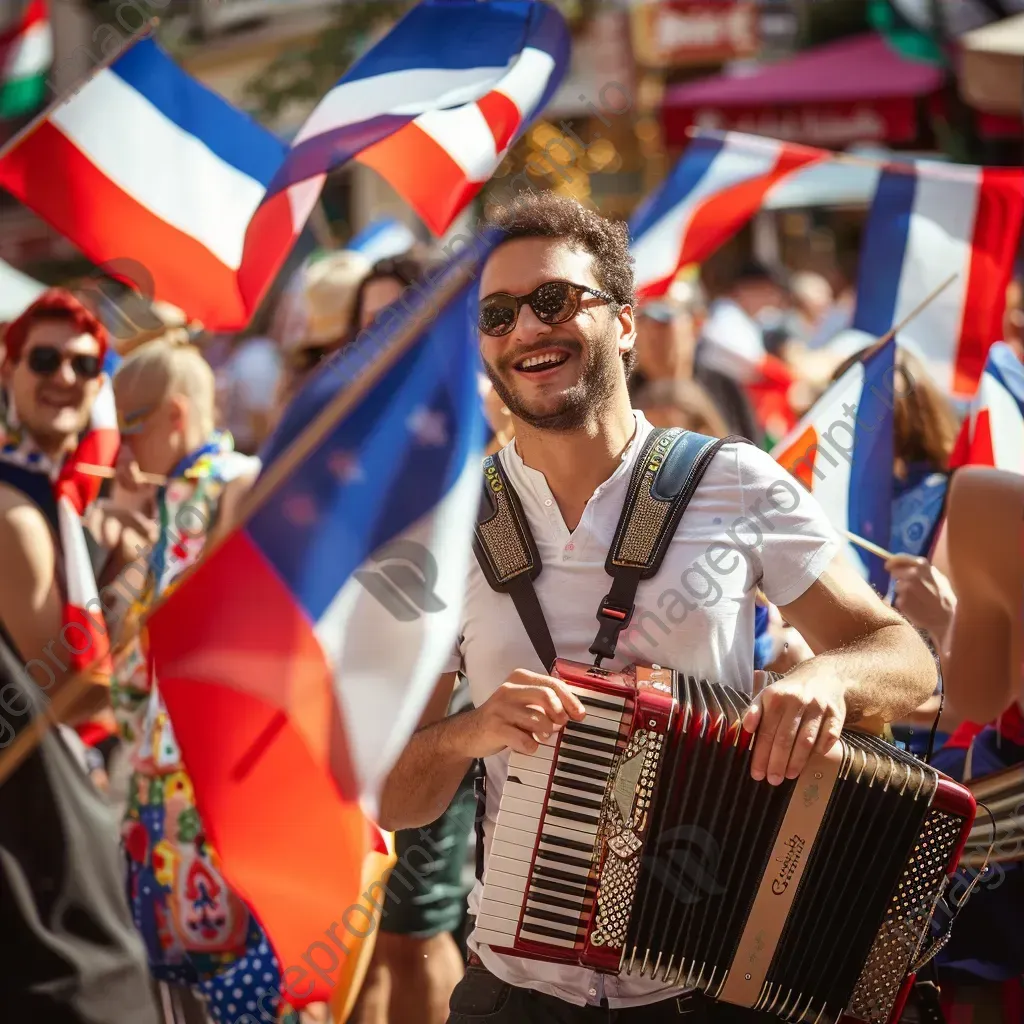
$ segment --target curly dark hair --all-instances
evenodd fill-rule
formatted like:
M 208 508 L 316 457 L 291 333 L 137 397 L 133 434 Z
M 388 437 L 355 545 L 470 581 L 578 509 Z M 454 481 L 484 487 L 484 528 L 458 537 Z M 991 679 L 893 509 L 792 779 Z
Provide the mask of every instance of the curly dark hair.
M 548 191 L 523 191 L 506 203 L 494 208 L 487 217 L 487 226 L 503 230 L 506 240 L 540 237 L 565 240 L 572 249 L 589 253 L 593 259 L 594 272 L 600 286 L 615 298 L 619 308 L 626 305 L 636 306 L 633 258 L 630 251 L 628 227 L 625 222 L 611 220 L 584 206 L 576 200 Z M 636 362 L 635 349 L 622 354 L 628 379 Z

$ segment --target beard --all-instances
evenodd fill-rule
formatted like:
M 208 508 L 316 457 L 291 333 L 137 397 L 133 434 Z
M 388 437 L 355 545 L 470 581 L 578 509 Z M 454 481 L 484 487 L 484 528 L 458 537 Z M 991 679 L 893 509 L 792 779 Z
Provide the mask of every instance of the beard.
M 596 339 L 589 345 L 585 359 L 582 345 L 574 339 L 551 339 L 548 344 L 556 344 L 581 359 L 581 369 L 578 381 L 563 391 L 556 407 L 542 411 L 531 407 L 510 382 L 516 364 L 528 356 L 530 352 L 520 352 L 501 360 L 496 367 L 484 361 L 484 367 L 497 395 L 514 417 L 537 429 L 567 432 L 581 429 L 598 414 L 615 391 L 621 371 L 621 359 L 616 348 L 613 335 L 610 331 L 606 338 Z

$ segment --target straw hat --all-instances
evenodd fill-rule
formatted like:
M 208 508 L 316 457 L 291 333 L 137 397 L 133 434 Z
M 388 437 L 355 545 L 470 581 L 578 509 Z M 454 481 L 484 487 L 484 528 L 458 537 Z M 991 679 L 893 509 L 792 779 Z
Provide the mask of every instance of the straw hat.
M 295 344 L 297 348 L 331 344 L 341 338 L 352 328 L 358 287 L 372 269 L 371 263 L 361 254 L 348 250 L 341 250 L 327 255 L 310 264 L 304 271 L 300 301 L 305 326 Z

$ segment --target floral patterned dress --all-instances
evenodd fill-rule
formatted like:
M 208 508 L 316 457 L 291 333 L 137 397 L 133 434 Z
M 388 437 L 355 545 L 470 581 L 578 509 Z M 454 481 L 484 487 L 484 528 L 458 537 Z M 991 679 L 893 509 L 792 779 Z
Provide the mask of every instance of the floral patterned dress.
M 209 845 L 170 721 L 150 665 L 144 635 L 123 652 L 115 665 L 112 698 L 120 729 L 126 741 L 132 769 L 122 835 L 128 863 L 128 894 L 135 922 L 147 946 L 151 972 L 158 980 L 189 985 L 207 1000 L 209 1014 L 218 1022 L 234 1024 L 242 1015 L 264 1013 L 277 1020 L 280 967 L 259 924 L 222 877 L 215 851 Z M 128 620 L 139 618 L 158 596 L 166 594 L 203 551 L 227 482 L 258 469 L 258 461 L 233 451 L 230 435 L 218 435 L 176 467 L 156 496 L 161 530 L 152 551 L 141 553 L 148 561 L 146 582 L 141 593 L 132 588 L 135 599 Z M 141 573 L 124 573 L 126 586 Z

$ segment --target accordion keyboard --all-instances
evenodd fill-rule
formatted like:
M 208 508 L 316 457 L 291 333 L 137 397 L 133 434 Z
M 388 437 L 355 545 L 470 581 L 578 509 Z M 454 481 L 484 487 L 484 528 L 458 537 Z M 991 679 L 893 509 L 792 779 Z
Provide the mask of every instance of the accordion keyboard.
M 582 947 L 596 896 L 594 860 L 602 804 L 613 762 L 625 745 L 635 703 L 630 697 L 570 687 L 587 712 L 583 722 L 570 722 L 530 756 L 515 752 L 510 755 L 508 776 L 501 798 L 498 820 L 490 846 L 482 900 L 476 924 L 475 938 L 494 947 L 532 946 L 539 955 L 552 946 L 561 953 Z

